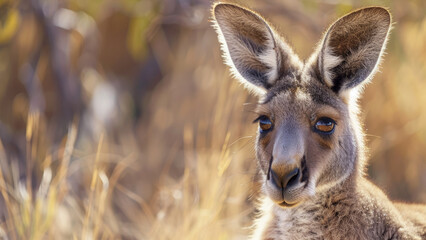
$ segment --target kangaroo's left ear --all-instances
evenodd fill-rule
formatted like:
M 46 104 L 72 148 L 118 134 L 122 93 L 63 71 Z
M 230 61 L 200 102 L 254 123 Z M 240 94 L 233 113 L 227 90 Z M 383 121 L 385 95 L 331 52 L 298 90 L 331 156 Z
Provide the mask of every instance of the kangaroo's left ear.
M 317 67 L 323 82 L 335 92 L 339 95 L 346 90 L 353 88 L 372 78 L 380 61 L 381 56 L 384 50 L 391 23 L 391 18 L 390 14 L 386 9 L 379 7 L 369 7 L 353 12 L 337 20 L 329 29 L 326 33 L 319 51 L 317 63 Z

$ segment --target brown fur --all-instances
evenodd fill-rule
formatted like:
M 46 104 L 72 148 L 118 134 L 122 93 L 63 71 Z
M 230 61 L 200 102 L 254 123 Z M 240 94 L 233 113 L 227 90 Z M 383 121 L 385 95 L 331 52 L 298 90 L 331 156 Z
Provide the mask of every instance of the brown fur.
M 214 21 L 224 53 L 225 60 L 237 78 L 260 96 L 258 111 L 261 123 L 272 127 L 258 132 L 256 153 L 262 178 L 264 196 L 260 200 L 260 215 L 255 224 L 254 239 L 426 239 L 426 207 L 422 205 L 411 205 L 391 202 L 384 193 L 364 177 L 365 159 L 363 133 L 358 120 L 357 98 L 362 86 L 372 78 L 378 65 L 386 43 L 391 21 L 390 12 L 380 7 L 365 8 L 346 15 L 334 23 L 325 34 L 316 52 L 303 64 L 287 44 L 264 19 L 254 12 L 232 4 L 214 4 L 213 11 Z M 326 123 L 331 126 L 335 123 L 333 132 L 321 132 L 314 126 Z

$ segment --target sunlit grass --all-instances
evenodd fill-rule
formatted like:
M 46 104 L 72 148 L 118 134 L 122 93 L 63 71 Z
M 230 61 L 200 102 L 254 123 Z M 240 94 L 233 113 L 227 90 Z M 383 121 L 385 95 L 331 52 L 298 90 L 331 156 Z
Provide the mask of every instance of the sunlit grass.
M 127 237 L 141 239 L 226 239 L 238 237 L 244 239 L 249 233 L 249 216 L 253 210 L 248 197 L 252 190 L 255 162 L 251 157 L 253 137 L 244 135 L 245 130 L 233 126 L 249 113 L 241 109 L 245 100 L 244 96 L 239 94 L 239 85 L 230 81 L 222 86 L 223 91 L 213 99 L 216 103 L 212 107 L 213 118 L 202 118 L 196 125 L 186 124 L 182 132 L 184 167 L 183 175 L 176 180 L 167 176 L 172 169 L 164 169 L 160 176 L 164 180 L 159 182 L 150 203 L 118 182 L 122 174 L 133 166 L 124 156 L 120 158 L 118 163 L 107 160 L 120 150 L 120 145 L 111 144 L 111 140 L 106 133 L 102 132 L 90 148 L 95 152 L 85 152 L 75 148 L 78 143 L 78 121 L 74 121 L 57 152 L 49 153 L 48 147 L 37 141 L 44 138 L 43 118 L 37 113 L 29 114 L 27 123 L 26 146 L 28 154 L 26 176 L 34 176 L 39 168 L 42 173 L 41 181 L 34 186 L 31 178 L 20 179 L 11 175 L 9 180 L 0 174 L 1 191 L 6 209 L 6 220 L 1 225 L 4 235 L 12 239 L 114 239 Z M 138 208 L 126 210 L 133 216 L 128 216 L 129 223 L 119 223 L 122 218 L 113 203 L 113 197 L 126 198 L 137 203 Z M 1 147 L 0 152 L 3 165 L 12 171 L 12 175 L 19 172 L 19 166 L 6 160 L 5 150 Z M 82 179 L 79 191 L 75 193 L 73 176 L 79 172 Z M 82 169 L 89 165 L 89 171 Z M 210 130 L 208 126 L 217 126 Z M 119 205 L 119 209 L 128 207 Z M 230 120 L 230 115 L 237 119 Z

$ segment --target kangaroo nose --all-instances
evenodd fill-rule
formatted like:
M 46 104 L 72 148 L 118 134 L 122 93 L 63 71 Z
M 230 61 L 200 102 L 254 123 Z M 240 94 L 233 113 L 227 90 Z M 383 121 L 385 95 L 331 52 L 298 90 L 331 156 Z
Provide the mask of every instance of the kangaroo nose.
M 271 177 L 270 179 L 275 186 L 280 189 L 286 189 L 290 187 L 295 185 L 301 181 L 301 173 L 298 167 L 295 168 L 286 172 L 282 174 L 280 174 L 272 169 L 271 170 L 270 175 L 271 173 Z

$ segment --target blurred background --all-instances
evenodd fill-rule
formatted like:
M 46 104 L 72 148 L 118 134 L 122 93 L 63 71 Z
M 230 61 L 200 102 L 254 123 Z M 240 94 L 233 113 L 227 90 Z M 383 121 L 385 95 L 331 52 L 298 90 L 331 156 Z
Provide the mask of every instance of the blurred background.
M 222 61 L 218 42 L 210 20 L 211 0 L 0 0 L 0 238 L 9 239 L 245 239 L 250 230 L 258 188 L 254 180 L 256 169 L 253 146 L 257 126 L 251 123 L 256 116 L 250 111 L 257 98 L 252 97 L 233 79 Z M 360 7 L 375 5 L 387 7 L 393 15 L 394 26 L 380 72 L 366 89 L 361 102 L 369 149 L 368 176 L 394 200 L 426 203 L 426 2 L 422 0 L 341 0 L 305 0 L 299 1 L 281 0 L 247 1 L 232 1 L 257 11 L 270 21 L 291 44 L 302 59 L 306 59 L 313 50 L 327 27 L 337 18 Z

